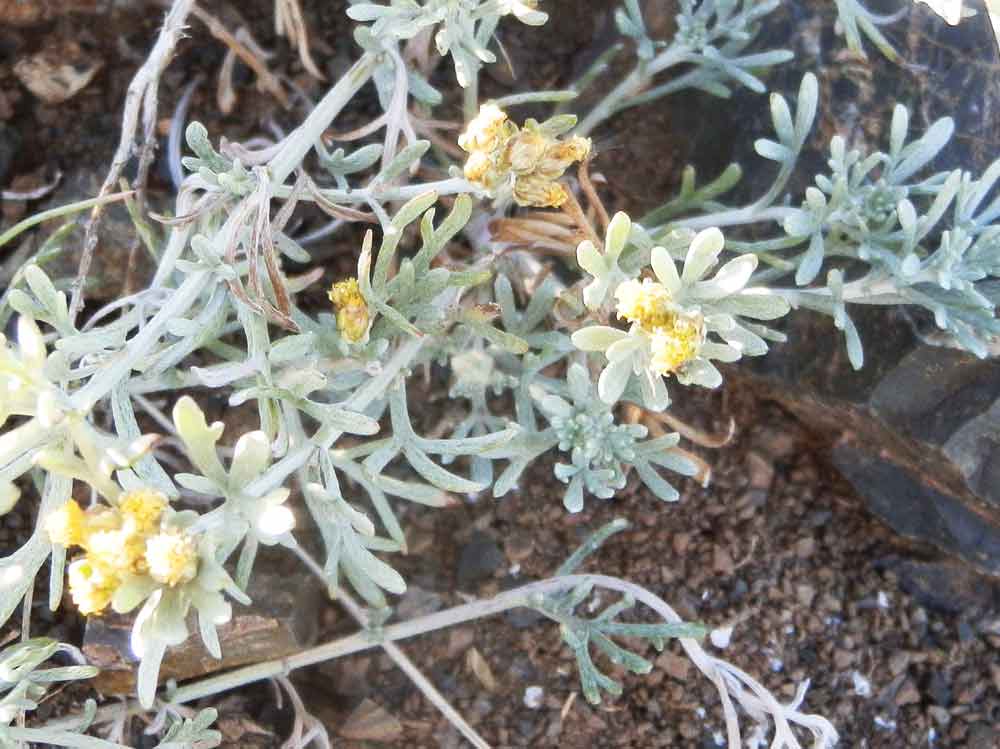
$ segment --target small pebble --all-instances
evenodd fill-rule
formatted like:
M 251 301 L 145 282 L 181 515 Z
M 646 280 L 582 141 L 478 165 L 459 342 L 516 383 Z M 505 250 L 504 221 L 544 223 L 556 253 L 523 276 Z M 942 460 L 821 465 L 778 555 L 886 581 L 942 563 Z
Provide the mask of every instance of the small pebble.
M 852 680 L 855 694 L 863 698 L 867 698 L 871 697 L 872 689 L 870 681 L 858 671 L 854 671 L 852 674 Z
M 733 626 L 725 626 L 713 630 L 710 634 L 710 640 L 715 647 L 723 650 L 729 646 L 733 632 Z
M 538 710 L 542 706 L 544 699 L 544 689 L 539 686 L 530 686 L 525 689 L 523 700 L 524 705 L 530 709 Z

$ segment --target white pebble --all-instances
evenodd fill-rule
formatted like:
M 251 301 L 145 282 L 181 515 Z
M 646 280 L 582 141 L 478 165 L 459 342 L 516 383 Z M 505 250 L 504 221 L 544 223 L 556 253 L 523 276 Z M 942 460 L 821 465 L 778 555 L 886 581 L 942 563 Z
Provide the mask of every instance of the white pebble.
M 858 671 L 854 671 L 852 674 L 853 685 L 855 694 L 863 698 L 869 698 L 872 694 L 872 689 L 870 681 Z
M 882 591 L 878 591 L 877 598 L 877 603 L 879 608 L 886 609 L 890 609 L 890 601 L 888 595 Z
M 882 716 L 876 715 L 874 719 L 874 723 L 877 728 L 889 732 L 894 732 L 897 727 L 896 721 L 884 718 Z
M 733 626 L 725 626 L 713 630 L 710 634 L 710 640 L 715 647 L 723 650 L 729 646 L 733 632 Z
M 524 705 L 531 709 L 538 709 L 542 706 L 544 697 L 544 689 L 540 686 L 530 686 L 525 689 L 523 700 Z

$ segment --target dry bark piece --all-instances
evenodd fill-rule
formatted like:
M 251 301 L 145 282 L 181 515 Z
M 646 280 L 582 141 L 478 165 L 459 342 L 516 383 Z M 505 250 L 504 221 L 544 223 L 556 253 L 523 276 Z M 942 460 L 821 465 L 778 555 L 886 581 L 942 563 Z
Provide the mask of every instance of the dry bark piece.
M 204 648 L 195 626 L 190 627 L 191 634 L 184 644 L 168 651 L 160 670 L 160 684 L 169 679 L 187 680 L 217 671 L 285 656 L 300 651 L 315 641 L 322 592 L 307 576 L 256 575 L 249 586 L 248 594 L 253 602 L 249 607 L 235 605 L 232 621 L 218 629 L 223 659 L 217 660 Z M 105 694 L 124 695 L 134 691 L 138 664 L 132 655 L 129 643 L 135 612 L 129 615 L 111 614 L 87 619 L 82 649 L 89 663 L 102 670 L 94 680 L 95 689 Z

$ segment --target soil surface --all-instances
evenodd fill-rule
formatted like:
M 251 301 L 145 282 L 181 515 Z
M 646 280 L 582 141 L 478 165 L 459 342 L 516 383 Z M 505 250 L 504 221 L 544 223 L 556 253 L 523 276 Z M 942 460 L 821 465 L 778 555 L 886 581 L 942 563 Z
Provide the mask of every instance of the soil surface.
M 691 620 L 734 629 L 730 645 L 720 652 L 787 700 L 801 681 L 812 679 L 805 705 L 834 722 L 846 747 L 997 747 L 1000 721 L 1000 617 L 973 581 L 965 592 L 944 596 L 913 570 L 931 560 L 899 540 L 868 514 L 803 426 L 777 408 L 731 388 L 715 393 L 691 393 L 680 412 L 694 426 L 717 435 L 736 423 L 734 438 L 720 450 L 693 449 L 714 466 L 709 488 L 681 481 L 682 501 L 666 507 L 634 481 L 611 502 L 590 498 L 583 513 L 567 515 L 549 461 L 534 467 L 517 492 L 498 502 L 486 497 L 450 510 L 407 509 L 403 515 L 411 552 L 398 566 L 412 587 L 399 606 L 413 616 L 550 575 L 589 532 L 616 517 L 628 518 L 633 527 L 612 538 L 585 568 L 629 579 L 656 592 Z M 714 689 L 672 648 L 650 655 L 658 667 L 648 676 L 615 674 L 625 685 L 624 695 L 594 708 L 581 699 L 574 663 L 553 625 L 521 611 L 423 637 L 402 647 L 487 740 L 496 746 L 611 747 L 722 747 L 722 721 Z M 153 3 L 48 3 L 22 26 L 0 15 L 0 190 L 33 190 L 57 174 L 100 184 L 116 144 L 123 92 L 153 40 L 163 8 Z M 293 679 L 308 709 L 324 722 L 337 746 L 458 747 L 461 739 L 386 657 L 374 651 L 296 673 Z M 733 143 L 705 143 L 697 122 L 720 104 L 707 96 L 687 95 L 625 114 L 596 137 L 608 203 L 638 215 L 667 197 L 695 152 L 707 173 L 734 157 Z M 505 25 L 500 37 L 513 69 L 496 66 L 483 85 L 487 96 L 531 86 L 558 88 L 598 55 L 609 36 L 611 1 L 547 0 L 552 21 L 543 31 Z M 201 75 L 188 117 L 205 122 L 211 134 L 238 139 L 291 127 L 303 116 L 301 99 L 286 110 L 255 88 L 252 73 L 236 66 L 237 107 L 228 115 L 219 114 L 214 88 L 225 50 L 196 19 L 160 87 L 159 130 L 162 154 L 173 110 L 186 87 Z M 219 724 L 228 747 L 279 747 L 291 728 L 291 712 L 277 706 L 270 686 L 257 684 L 214 702 L 225 718 Z M 72 44 L 78 58 L 102 66 L 83 91 L 59 105 L 41 103 L 12 72 L 23 56 Z M 286 42 L 274 37 L 271 2 L 254 0 L 241 3 L 203 3 L 234 29 L 245 22 L 263 48 L 275 51 L 271 68 L 314 99 L 325 86 L 309 77 Z M 303 0 L 314 56 L 330 79 L 346 68 L 355 52 L 342 2 Z M 65 607 L 55 614 L 47 610 L 44 579 L 35 595 L 34 633 L 80 643 L 80 619 Z M 22 501 L 16 511 L 0 518 L 0 552 L 7 554 L 27 539 L 33 523 L 31 502 Z M 351 271 L 358 237 L 349 233 L 316 247 L 332 278 Z M 92 304 L 115 297 L 130 283 L 119 262 L 105 262 Z M 41 720 L 64 714 L 93 694 L 74 686 L 42 704 L 35 714 Z M 425 403 L 423 428 L 432 432 L 446 410 L 441 384 L 411 394 Z M 348 617 L 332 602 L 320 612 L 321 641 L 352 631 Z M 48 202 L 4 200 L 0 230 Z M 14 272 L 12 251 L 24 258 L 45 234 L 39 233 L 0 256 L 0 282 Z M 150 203 L 166 202 L 170 180 L 162 157 L 150 182 Z M 450 97 L 440 116 L 457 116 L 459 108 L 450 73 L 442 70 L 434 80 Z M 652 26 L 668 30 L 674 13 L 653 2 Z M 349 130 L 377 110 L 358 107 L 336 127 Z M 105 259 L 129 252 L 128 244 L 101 240 Z M 131 744 L 154 746 L 135 723 Z M 17 5 L 0 1 L 0 13 Z M 14 633 L 9 622 L 0 640 Z

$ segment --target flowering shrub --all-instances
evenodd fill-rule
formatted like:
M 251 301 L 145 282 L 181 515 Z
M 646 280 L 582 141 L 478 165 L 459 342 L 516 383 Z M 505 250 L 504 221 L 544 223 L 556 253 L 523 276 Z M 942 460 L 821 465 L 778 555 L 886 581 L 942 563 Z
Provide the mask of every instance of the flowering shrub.
M 392 556 L 407 549 L 396 502 L 441 507 L 486 490 L 498 498 L 515 489 L 528 466 L 553 452 L 567 512 L 581 511 L 587 494 L 610 500 L 633 473 L 661 501 L 680 499 L 670 474 L 705 477 L 705 466 L 670 432 L 649 437 L 648 421 L 687 386 L 720 387 L 725 364 L 760 355 L 785 339 L 773 323 L 801 306 L 826 314 L 843 333 L 852 364 L 862 366 L 864 349 L 849 314 L 856 304 L 910 305 L 929 310 L 951 343 L 985 357 L 999 332 L 988 282 L 1000 274 L 1000 199 L 990 199 L 1000 162 L 982 174 L 931 172 L 931 162 L 953 133 L 947 118 L 910 140 L 907 111 L 897 106 L 886 152 L 863 154 L 832 138 L 829 167 L 801 197 L 784 195 L 819 106 L 817 80 L 806 74 L 793 104 L 772 93 L 773 138 L 756 141 L 756 153 L 779 166 L 772 187 L 747 206 L 728 207 L 719 202 L 740 177 L 736 166 L 700 187 L 688 169 L 678 195 L 638 221 L 607 211 L 589 175 L 590 135 L 623 110 L 693 87 L 724 98 L 738 85 L 762 93 L 765 70 L 792 57 L 786 50 L 753 50 L 757 33 L 778 0 L 681 0 L 674 38 L 653 39 L 636 0 L 626 0 L 615 16 L 633 66 L 581 119 L 561 111 L 599 79 L 610 77 L 608 55 L 601 58 L 565 91 L 520 94 L 480 102 L 476 84 L 500 20 L 539 26 L 547 19 L 534 0 L 394 0 L 350 4 L 360 55 L 298 128 L 279 141 L 255 148 L 221 139 L 217 147 L 200 123 L 188 124 L 176 209 L 163 234 L 141 226 L 159 261 L 149 287 L 82 320 L 38 262 L 28 262 L 3 300 L 3 320 L 17 314 L 17 341 L 0 347 L 0 509 L 9 510 L 23 493 L 40 493 L 36 530 L 25 545 L 0 561 L 0 621 L 30 596 L 35 575 L 51 559 L 51 608 L 61 605 L 65 577 L 74 607 L 84 616 L 134 611 L 132 650 L 140 659 L 137 694 L 141 710 L 155 707 L 161 659 L 188 637 L 192 620 L 211 655 L 222 655 L 217 629 L 247 597 L 260 545 L 282 547 L 319 577 L 366 631 L 354 637 L 159 693 L 162 711 L 257 679 L 272 678 L 291 692 L 287 671 L 362 648 L 382 647 L 475 746 L 487 746 L 393 644 L 394 640 L 522 605 L 557 623 L 579 666 L 582 692 L 591 702 L 623 688 L 594 663 L 592 649 L 639 675 L 653 668 L 643 653 L 673 637 L 719 691 L 730 749 L 738 748 L 747 719 L 771 736 L 771 747 L 830 746 L 838 735 L 828 720 L 803 711 L 805 684 L 790 703 L 781 703 L 750 676 L 700 648 L 701 627 L 683 623 L 660 597 L 626 580 L 574 571 L 623 521 L 602 528 L 548 580 L 400 624 L 388 624 L 390 596 L 407 590 Z M 291 277 L 283 263 L 312 263 L 306 240 L 288 227 L 299 202 L 313 202 L 343 221 L 374 222 L 360 247 L 356 274 L 331 286 L 328 309 L 312 314 L 297 299 L 319 274 Z M 88 675 L 88 669 L 33 672 L 61 646 L 31 640 L 5 651 L 2 663 L 27 663 L 8 679 L 0 744 L 26 740 L 104 748 L 114 743 L 81 735 L 95 715 L 35 729 L 9 727 L 40 697 L 39 683 Z M 409 104 L 438 108 L 444 98 L 400 43 L 423 36 L 451 61 L 465 96 L 465 128 L 455 143 L 432 151 Z M 447 435 L 423 436 L 409 418 L 408 378 L 431 364 L 446 366 L 463 415 Z M 384 137 L 353 150 L 348 140 L 331 152 L 320 136 L 370 81 L 384 112 L 365 129 Z M 220 451 L 223 423 L 209 423 L 201 404 L 255 405 L 260 426 Z M 843 32 L 853 46 L 865 35 L 886 52 L 883 23 L 856 0 L 837 0 Z M 166 726 L 160 747 L 211 746 L 219 742 L 210 711 Z M 302 713 L 291 746 L 326 740 L 323 724 Z M 558 105 L 547 120 L 518 122 L 511 113 L 523 104 Z M 304 529 L 316 529 L 326 557 L 316 561 L 295 539 Z M 176 31 L 192 3 L 176 0 L 165 30 Z M 661 619 L 652 625 L 626 616 L 640 602 Z M 136 705 L 104 708 L 103 721 L 123 720 Z M 538 262 L 539 248 L 560 258 L 554 274 Z M 150 393 L 175 403 L 170 419 L 149 400 Z M 621 594 L 600 612 L 595 587 Z M 423 165 L 441 178 L 419 182 Z M 1 244 L 32 223 L 0 235 Z

